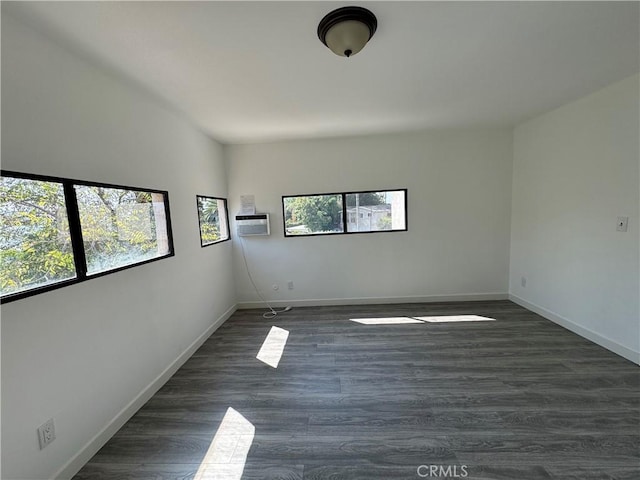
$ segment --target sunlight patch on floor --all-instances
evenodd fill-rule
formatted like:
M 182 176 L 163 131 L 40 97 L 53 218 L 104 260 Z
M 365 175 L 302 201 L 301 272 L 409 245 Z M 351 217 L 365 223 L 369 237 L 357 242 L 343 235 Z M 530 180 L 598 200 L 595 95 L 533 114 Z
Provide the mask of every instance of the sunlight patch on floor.
M 384 318 L 371 318 L 349 319 L 353 322 L 359 323 L 367 325 L 386 325 L 419 323 L 423 323 L 423 322 L 414 318 L 406 317 L 388 317 Z
M 193 480 L 241 480 L 248 453 L 253 441 L 255 430 L 254 425 L 233 408 L 228 409 Z
M 274 368 L 277 368 L 281 358 L 289 335 L 289 331 L 280 328 L 273 325 L 256 357 L 257 359 Z
M 456 316 L 428 316 L 414 317 L 414 318 L 425 322 L 434 323 L 461 322 L 488 321 L 495 321 L 495 319 L 476 315 L 458 315 Z

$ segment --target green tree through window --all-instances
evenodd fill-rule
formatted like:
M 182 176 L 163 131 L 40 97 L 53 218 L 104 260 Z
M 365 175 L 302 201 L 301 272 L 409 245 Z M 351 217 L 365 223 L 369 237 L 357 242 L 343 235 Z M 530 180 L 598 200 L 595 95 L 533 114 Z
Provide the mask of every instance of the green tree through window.
M 407 189 L 402 189 L 291 196 L 283 196 L 283 210 L 285 222 L 285 236 L 330 235 L 348 233 L 361 233 L 403 231 L 407 230 L 406 214 L 407 202 Z
M 205 246 L 224 241 L 230 239 L 229 235 L 227 219 L 226 200 L 221 198 L 202 196 L 197 196 L 197 205 L 200 229 L 201 246 Z
M 63 185 L 59 183 L 8 177 L 2 176 L 0 180 L 0 224 L 2 228 L 0 239 L 0 284 L 2 295 L 13 293 L 74 278 L 76 274 L 66 209 Z
M 342 232 L 342 195 L 315 195 L 313 196 L 305 196 L 286 198 L 284 202 L 286 222 L 286 227 L 293 232 L 297 231 L 293 227 L 301 226 L 304 229 L 298 231 L 305 233 Z
M 163 222 L 157 222 L 157 216 L 163 215 L 164 205 L 162 197 L 154 199 L 153 192 L 79 185 L 75 189 L 80 217 L 88 274 L 93 274 L 166 254 L 168 247 L 162 231 L 158 232 L 158 226 L 162 228 Z
M 71 283 L 86 280 L 90 276 L 173 255 L 168 218 L 167 192 L 93 184 L 62 179 L 3 171 L 0 178 L 0 291 L 3 302 Z

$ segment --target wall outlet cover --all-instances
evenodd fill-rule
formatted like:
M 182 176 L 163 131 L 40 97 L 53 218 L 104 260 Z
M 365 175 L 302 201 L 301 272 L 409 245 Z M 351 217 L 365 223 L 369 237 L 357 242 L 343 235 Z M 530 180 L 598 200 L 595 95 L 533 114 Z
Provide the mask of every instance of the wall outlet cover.
M 38 433 L 40 449 L 42 449 L 55 440 L 55 427 L 53 417 L 46 422 L 38 428 Z

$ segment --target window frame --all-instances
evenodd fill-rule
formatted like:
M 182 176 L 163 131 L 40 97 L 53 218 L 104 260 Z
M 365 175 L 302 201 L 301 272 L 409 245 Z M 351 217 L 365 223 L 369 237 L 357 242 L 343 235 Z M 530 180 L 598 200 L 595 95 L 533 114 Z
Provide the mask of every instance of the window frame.
M 175 256 L 170 210 L 169 195 L 168 191 L 155 189 L 81 180 L 6 170 L 0 170 L 0 176 L 62 184 L 65 198 L 65 204 L 74 261 L 76 277 L 72 279 L 64 280 L 54 283 L 10 294 L 0 297 L 0 305 L 83 282 L 132 268 Z M 163 194 L 169 252 L 163 255 L 91 274 L 87 274 L 87 265 L 82 235 L 79 210 L 75 190 L 75 185 L 79 186 L 98 187 Z
M 408 231 L 408 188 L 393 188 L 391 189 L 377 189 L 357 191 L 322 193 L 307 194 L 287 195 L 282 195 L 283 232 L 285 238 L 310 237 L 344 235 L 366 234 L 404 232 Z M 405 225 L 403 229 L 381 230 L 357 231 L 347 231 L 348 218 L 347 203 L 347 195 L 370 193 L 389 192 L 400 192 L 404 192 Z M 342 196 L 342 221 L 343 231 L 339 232 L 292 234 L 287 234 L 285 199 L 289 198 L 308 197 L 314 196 Z
M 229 222 L 228 207 L 228 201 L 226 198 L 213 196 L 196 194 L 196 211 L 198 218 L 198 222 L 199 232 L 200 238 L 201 248 L 222 243 L 231 240 L 231 230 Z M 224 202 L 225 218 L 227 229 L 227 237 L 223 239 L 208 243 L 203 243 L 202 234 L 202 224 L 200 216 L 199 201 L 198 203 L 199 198 L 204 198 L 210 200 L 221 200 Z

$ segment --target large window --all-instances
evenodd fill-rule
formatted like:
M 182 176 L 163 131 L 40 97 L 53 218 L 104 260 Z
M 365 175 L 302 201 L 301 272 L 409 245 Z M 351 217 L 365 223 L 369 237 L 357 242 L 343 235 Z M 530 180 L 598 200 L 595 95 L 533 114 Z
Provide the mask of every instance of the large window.
M 74 185 L 75 189 L 88 276 L 167 255 L 170 251 L 165 212 L 165 193 L 148 191 L 87 185 Z
M 201 243 L 202 247 L 225 241 L 230 239 L 228 224 L 228 216 L 226 203 L 226 199 L 204 196 L 197 196 L 197 207 L 199 223 Z
M 407 231 L 407 217 L 406 213 L 407 199 L 407 189 L 395 190 L 358 192 L 296 196 L 283 196 L 283 210 L 285 222 L 285 236 L 298 236 L 391 231 Z
M 285 236 L 300 235 L 308 235 L 340 233 L 344 232 L 343 218 L 343 198 L 342 194 L 328 194 L 326 195 L 316 195 L 287 197 L 283 197 L 283 203 L 285 223 Z
M 0 284 L 2 295 L 12 294 L 77 278 L 67 215 L 64 188 L 61 182 L 40 181 L 2 176 L 0 182 L 0 220 L 2 227 L 0 238 Z
M 97 276 L 173 255 L 167 192 L 85 182 L 2 171 L 0 178 L 0 221 L 2 228 L 0 239 L 0 289 L 3 303 Z

